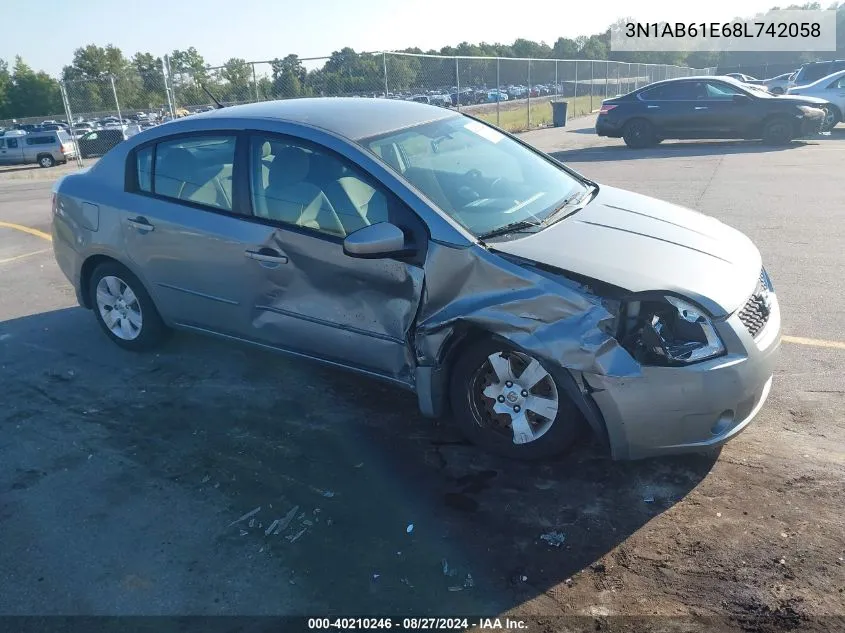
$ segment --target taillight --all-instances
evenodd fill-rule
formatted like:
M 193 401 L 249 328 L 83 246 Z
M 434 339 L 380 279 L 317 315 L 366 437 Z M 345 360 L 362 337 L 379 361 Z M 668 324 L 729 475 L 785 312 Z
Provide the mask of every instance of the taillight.
M 609 112 L 613 109 L 617 107 L 617 105 L 609 104 L 603 104 L 600 109 L 599 114 L 606 114 Z

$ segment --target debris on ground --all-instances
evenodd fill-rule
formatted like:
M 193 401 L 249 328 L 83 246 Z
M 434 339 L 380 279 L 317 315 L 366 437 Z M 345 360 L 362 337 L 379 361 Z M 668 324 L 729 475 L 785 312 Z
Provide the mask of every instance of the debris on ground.
M 240 534 L 241 536 L 245 536 L 248 535 L 248 531 L 243 529 L 240 529 Z
M 566 537 L 564 533 L 557 531 L 553 531 L 551 532 L 545 533 L 540 536 L 540 539 L 546 542 L 553 547 L 560 547 L 565 541 Z
M 292 543 L 299 539 L 307 530 L 307 528 L 302 528 L 299 532 L 294 535 L 285 537 L 288 541 Z
M 474 587 L 474 580 L 470 573 L 467 573 L 466 577 L 464 581 L 464 587 L 466 588 L 470 588 Z
M 254 518 L 250 518 L 248 525 L 251 528 L 255 527 L 255 520 Z
M 457 576 L 457 570 L 451 567 L 445 558 L 441 560 L 441 565 L 444 576 L 453 577 Z
M 280 522 L 280 519 L 275 519 L 269 526 L 265 531 L 265 535 L 268 536 L 276 529 Z
M 278 525 L 273 534 L 276 535 L 287 529 L 287 528 L 293 520 L 299 510 L 299 506 L 297 505 L 288 512 L 285 517 L 280 520 Z
M 227 526 L 230 527 L 245 520 L 249 519 L 255 516 L 261 510 L 261 506 L 260 506 L 243 515 L 231 523 Z
M 313 486 L 309 486 L 310 489 L 316 493 L 326 498 L 333 498 L 336 494 L 335 492 L 328 490 L 321 489 Z
M 414 528 L 414 524 L 412 523 L 408 525 L 406 529 L 406 533 L 410 534 L 413 532 Z
M 655 499 L 653 496 L 648 496 L 643 499 L 643 501 L 646 503 L 654 503 Z
M 452 592 L 456 592 L 463 591 L 464 587 L 462 586 L 450 586 L 449 588 L 448 586 L 448 591 Z
M 414 587 L 409 581 L 407 578 L 404 577 L 400 579 L 400 581 L 401 583 L 413 589 Z
M 377 580 L 380 576 L 380 574 L 376 573 L 375 572 L 372 576 L 373 581 L 374 580 Z

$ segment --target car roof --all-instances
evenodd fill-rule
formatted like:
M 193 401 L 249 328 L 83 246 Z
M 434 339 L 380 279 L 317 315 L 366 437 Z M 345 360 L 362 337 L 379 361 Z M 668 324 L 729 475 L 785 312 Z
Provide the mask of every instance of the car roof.
M 457 116 L 453 111 L 417 102 L 391 99 L 377 98 L 326 97 L 322 98 L 306 98 L 264 102 L 233 106 L 193 115 L 190 119 L 236 118 L 249 119 L 273 119 L 316 127 L 353 140 L 371 137 L 416 125 Z

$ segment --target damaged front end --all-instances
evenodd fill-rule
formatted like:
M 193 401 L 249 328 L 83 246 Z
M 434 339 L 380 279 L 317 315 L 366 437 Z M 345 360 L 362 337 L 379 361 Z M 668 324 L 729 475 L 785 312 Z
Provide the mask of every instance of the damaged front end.
M 631 378 L 640 374 L 640 363 L 617 340 L 619 301 L 609 292 L 601 292 L 588 281 L 520 258 L 473 247 L 461 249 L 432 243 L 426 263 L 426 281 L 413 339 L 417 359 L 416 386 L 422 412 L 433 417 L 442 413 L 446 396 L 447 368 L 467 338 L 480 333 L 500 337 L 515 347 L 551 364 L 565 369 L 571 378 L 564 386 L 599 436 L 606 436 L 601 415 L 590 398 L 582 373 Z

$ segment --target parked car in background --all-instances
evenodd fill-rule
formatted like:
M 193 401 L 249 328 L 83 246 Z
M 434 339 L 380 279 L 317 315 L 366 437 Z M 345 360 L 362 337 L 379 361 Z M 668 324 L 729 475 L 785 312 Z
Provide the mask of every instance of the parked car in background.
M 507 93 L 500 90 L 492 90 L 487 92 L 487 102 L 496 103 L 494 102 L 507 101 L 509 98 Z
M 112 128 L 105 128 L 92 131 L 78 139 L 79 152 L 82 158 L 90 158 L 102 156 L 114 147 L 126 139 L 124 128 L 118 127 Z
M 381 379 L 416 393 L 421 411 L 434 417 L 449 409 L 453 423 L 475 443 L 509 457 L 535 459 L 563 452 L 587 427 L 606 440 L 615 459 L 695 451 L 722 445 L 753 421 L 769 395 L 780 341 L 779 303 L 758 250 L 746 236 L 716 220 L 674 205 L 592 182 L 511 136 L 457 112 L 402 100 L 350 99 L 294 99 L 231 107 L 160 126 L 127 140 L 84 172 L 67 175 L 53 186 L 52 235 L 56 262 L 111 342 L 139 352 L 160 345 L 170 327 L 201 332 L 319 361 Z
M 48 168 L 58 164 L 63 164 L 77 157 L 77 147 L 67 133 L 63 130 L 45 130 L 45 131 L 11 134 L 4 134 L 0 139 L 0 164 L 6 165 L 15 164 L 37 164 L 41 167 Z
M 803 64 L 793 80 L 794 86 L 801 86 L 808 85 L 816 81 L 841 70 L 845 70 L 845 60 L 827 60 L 829 61 L 811 62 Z
M 844 121 L 845 107 L 845 70 L 841 70 L 807 85 L 795 86 L 787 90 L 787 95 L 794 96 L 804 96 L 820 98 L 830 103 L 824 106 L 826 111 L 825 129 L 831 129 L 838 123 Z
M 757 82 L 757 85 L 764 86 L 771 94 L 783 94 L 793 85 L 793 79 L 798 74 L 798 70 L 793 72 L 784 74 L 768 79 Z
M 79 137 L 93 131 L 93 129 L 90 125 L 78 124 L 72 128 L 73 134 Z
M 811 97 L 775 96 L 761 89 L 755 89 L 729 77 L 704 76 L 668 80 L 654 83 L 625 95 L 603 101 L 596 123 L 596 131 L 599 136 L 622 138 L 630 148 L 646 148 L 668 138 L 683 139 L 726 138 L 761 139 L 771 144 L 782 144 L 798 138 L 816 134 L 821 130 L 825 117 L 824 100 Z
M 751 76 L 740 73 L 728 73 L 724 76 L 730 77 L 740 82 L 744 83 L 755 82 L 759 80 Z

